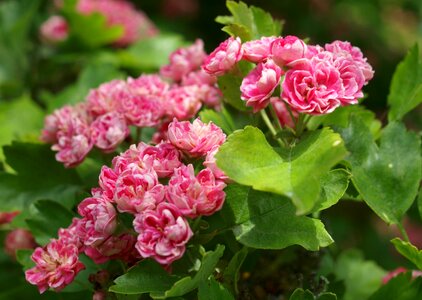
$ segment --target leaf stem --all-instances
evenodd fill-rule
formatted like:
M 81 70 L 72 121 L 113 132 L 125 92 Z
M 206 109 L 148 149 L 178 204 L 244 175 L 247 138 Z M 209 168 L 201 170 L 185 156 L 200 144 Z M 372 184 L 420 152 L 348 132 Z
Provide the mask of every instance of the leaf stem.
M 397 226 L 405 241 L 410 243 L 409 237 L 408 236 L 401 221 L 398 224 L 397 222 Z
M 285 145 L 283 141 L 279 138 L 277 136 L 277 132 L 270 120 L 265 110 L 263 108 L 260 112 L 262 118 L 265 123 L 273 136 L 274 139 L 279 143 L 281 147 L 284 147 Z

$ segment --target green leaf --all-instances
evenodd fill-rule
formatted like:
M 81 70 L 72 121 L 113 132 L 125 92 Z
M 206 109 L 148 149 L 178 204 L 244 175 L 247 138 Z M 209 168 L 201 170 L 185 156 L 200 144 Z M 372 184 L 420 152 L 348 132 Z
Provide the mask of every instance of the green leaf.
M 389 121 L 399 120 L 403 118 L 403 116 L 422 102 L 422 63 L 419 56 L 419 48 L 416 43 L 415 46 L 411 48 L 405 58 L 397 67 L 392 79 L 390 89 L 390 93 L 388 97 L 388 102 L 390 109 L 388 116 Z
M 248 253 L 248 248 L 244 246 L 241 250 L 236 253 L 230 261 L 228 265 L 224 270 L 223 275 L 224 283 L 229 286 L 233 288 L 236 294 L 238 294 L 237 281 L 238 283 L 240 273 L 240 269 L 243 263 L 246 258 Z
M 185 45 L 183 38 L 181 36 L 173 34 L 160 34 L 160 35 L 140 41 L 134 44 L 127 49 L 118 51 L 117 54 L 121 66 L 138 72 L 148 70 L 156 70 L 168 63 L 168 58 L 171 52 Z
M 227 134 L 229 134 L 233 132 L 235 126 L 231 117 L 227 110 L 223 107 L 222 111 L 218 112 L 212 109 L 205 109 L 201 111 L 199 115 L 201 120 L 205 123 L 207 123 L 211 121 L 218 126 Z
M 68 87 L 56 95 L 51 95 L 45 96 L 49 111 L 59 108 L 67 104 L 75 104 L 84 101 L 90 89 L 98 87 L 101 84 L 110 80 L 122 78 L 123 74 L 112 64 L 97 63 L 93 63 L 87 65 L 81 72 L 76 83 Z
M 48 145 L 21 143 L 15 142 L 10 146 L 3 147 L 6 157 L 6 161 L 17 174 L 12 174 L 4 172 L 0 172 L 0 205 L 3 211 L 7 211 L 22 210 L 37 200 L 44 199 L 49 199 L 60 202 L 64 206 L 69 208 L 74 205 L 76 193 L 81 191 L 81 182 L 75 171 L 71 169 L 66 169 L 59 163 L 55 160 L 54 153 L 50 150 Z
M 361 252 L 354 250 L 349 250 L 342 253 L 338 259 L 335 270 L 336 277 L 340 280 L 343 280 L 346 288 L 343 300 L 364 300 L 366 299 L 381 286 L 383 277 L 385 276 L 386 272 L 372 261 L 365 261 Z
M 205 253 L 202 260 L 201 265 L 197 273 L 193 277 L 189 276 L 183 278 L 176 282 L 170 289 L 163 293 L 154 292 L 149 295 L 153 298 L 160 299 L 164 299 L 170 297 L 178 297 L 190 292 L 197 288 L 201 282 L 207 280 L 209 276 L 213 273 L 217 264 L 219 260 L 222 256 L 225 248 L 223 245 L 218 245 L 215 251 L 209 251 Z
M 226 193 L 226 201 L 223 211 L 223 216 L 226 221 L 228 226 L 232 226 L 233 233 L 238 241 L 244 245 L 250 247 L 264 249 L 282 249 L 292 245 L 300 245 L 308 250 L 315 251 L 322 247 L 326 247 L 334 241 L 325 229 L 323 224 L 320 220 L 311 218 L 304 216 L 297 216 L 295 213 L 295 208 L 288 198 L 278 195 L 270 193 L 259 192 L 248 187 L 235 184 L 231 184 L 225 189 Z
M 223 285 L 216 281 L 214 277 L 210 275 L 210 278 L 206 281 L 201 281 L 199 285 L 198 298 L 198 300 L 213 300 L 217 299 L 222 300 L 233 300 L 235 299 L 230 293 L 227 289 L 225 289 Z
M 240 1 L 239 2 L 233 1 L 227 1 L 226 6 L 232 14 L 232 16 L 227 16 L 217 17 L 216 21 L 225 25 L 226 25 L 222 30 L 234 36 L 239 36 L 243 42 L 253 39 L 258 39 L 264 36 L 277 36 L 281 34 L 281 28 L 282 30 L 281 22 L 273 19 L 271 15 L 260 8 L 252 6 L 248 7 L 244 2 Z
M 342 169 L 336 169 L 332 170 L 321 178 L 321 189 L 319 198 L 316 202 L 314 208 L 311 210 L 314 212 L 323 210 L 328 208 L 336 204 L 344 194 L 347 191 L 350 175 L 346 170 Z
M 422 220 L 422 189 L 420 189 L 418 195 L 417 202 L 419 214 L 419 215 Z
M 422 250 L 420 250 L 409 242 L 403 241 L 399 238 L 394 238 L 394 239 L 390 241 L 393 243 L 397 251 L 405 257 L 415 265 L 416 265 L 419 270 L 422 270 Z
M 0 102 L 0 125 L 1 129 L 0 134 L 0 147 L 11 143 L 14 140 L 37 140 L 43 125 L 44 114 L 38 106 L 26 96 L 7 102 Z M 0 160 L 4 160 L 4 156 L 3 152 L 0 148 Z
M 264 135 L 258 128 L 248 126 L 243 130 L 235 131 L 220 148 L 216 156 L 218 166 L 233 180 L 241 184 L 251 186 L 257 190 L 271 192 L 290 197 L 297 208 L 297 214 L 304 214 L 310 212 L 318 200 L 321 190 L 321 180 L 324 175 L 347 154 L 340 136 L 327 128 L 307 133 L 297 145 L 287 150 L 280 156 L 267 142 Z
M 231 74 L 226 74 L 218 77 L 218 85 L 223 94 L 223 101 L 229 104 L 235 108 L 242 111 L 251 111 L 251 108 L 246 106 L 245 101 L 241 100 L 241 93 L 239 87 L 242 82 L 242 78 L 238 76 Z
M 406 273 L 400 274 L 389 280 L 387 284 L 381 286 L 368 300 L 384 300 L 388 299 L 401 300 L 411 300 L 422 299 L 422 278 L 418 277 L 412 280 L 412 275 L 410 271 Z
M 290 300 L 337 300 L 337 296 L 335 294 L 331 293 L 323 293 L 318 296 L 315 296 L 310 290 L 306 290 L 306 291 L 301 288 L 297 288 L 292 294 L 289 299 Z
M 417 194 L 422 171 L 421 169 L 422 163 L 420 152 L 420 139 L 415 133 L 406 131 L 404 125 L 396 122 L 391 123 L 383 130 L 379 148 L 375 143 L 368 129 L 359 117 L 352 115 L 349 127 L 340 131 L 350 155 L 347 159 L 352 165 L 352 180 L 355 186 L 365 201 L 385 222 L 397 224 L 412 204 Z
M 114 280 L 115 284 L 109 288 L 109 291 L 120 294 L 140 294 L 154 292 L 164 292 L 171 288 L 174 283 L 179 279 L 177 276 L 169 275 L 163 268 L 163 267 L 153 260 L 148 259 L 142 261 L 138 264 L 130 269 L 127 273 L 119 277 Z
M 31 256 L 33 252 L 33 249 L 18 249 L 16 252 L 16 260 L 23 266 L 24 270 L 26 270 L 32 268 L 36 264 L 32 261 Z
M 58 228 L 67 228 L 71 224 L 73 216 L 72 212 L 67 209 L 59 203 L 48 200 L 39 200 L 33 204 L 35 212 L 32 212 L 32 216 L 25 220 L 27 224 L 38 244 L 44 245 L 48 243 L 50 239 L 56 237 L 58 234 Z

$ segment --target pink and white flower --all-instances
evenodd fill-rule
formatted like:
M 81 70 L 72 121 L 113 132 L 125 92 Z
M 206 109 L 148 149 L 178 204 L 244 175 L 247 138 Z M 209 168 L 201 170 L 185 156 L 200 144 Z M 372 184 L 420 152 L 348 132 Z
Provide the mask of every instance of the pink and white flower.
M 67 21 L 62 16 L 55 15 L 51 16 L 41 25 L 40 30 L 41 37 L 48 42 L 55 43 L 63 41 L 67 39 L 69 34 L 69 29 Z
M 103 166 L 100 173 L 99 178 L 99 185 L 101 189 L 101 196 L 106 200 L 110 202 L 112 202 L 113 201 L 114 193 L 116 185 L 116 181 L 118 177 L 117 173 L 112 169 L 106 166 Z
M 120 259 L 127 262 L 131 261 L 138 256 L 134 247 L 136 242 L 136 237 L 132 235 L 128 234 L 122 234 L 118 236 L 110 236 L 104 241 L 100 244 L 95 246 L 86 247 L 84 251 L 86 255 L 92 259 L 96 264 L 101 264 L 113 259 Z
M 295 123 L 298 117 L 298 113 L 294 110 L 290 109 L 292 113 L 292 117 L 290 114 L 288 110 L 287 105 L 283 100 L 278 97 L 270 97 L 270 102 L 273 107 L 279 121 L 282 126 L 287 126 L 291 128 L 295 128 Z M 293 115 L 293 120 L 292 118 Z
M 112 80 L 112 81 L 101 84 L 98 88 L 90 90 L 88 95 L 86 98 L 87 108 L 90 113 L 95 117 L 100 116 L 109 112 L 117 111 L 119 104 L 130 96 L 128 89 L 127 84 L 124 80 Z
M 141 151 L 140 158 L 143 160 L 148 160 L 152 159 L 152 167 L 158 175 L 158 178 L 168 177 L 172 175 L 175 168 L 181 167 L 182 162 L 179 160 L 181 159 L 179 151 L 170 143 L 166 142 L 162 142 L 155 146 L 143 144 L 143 150 Z
M 166 109 L 166 115 L 171 118 L 175 117 L 180 120 L 186 120 L 191 118 L 195 116 L 202 106 L 200 95 L 197 93 L 198 89 L 194 86 L 174 86 L 166 95 L 165 105 Z
M 5 253 L 14 258 L 15 258 L 15 254 L 16 250 L 23 249 L 34 249 L 37 245 L 32 234 L 28 231 L 24 229 L 18 228 L 20 229 L 15 229 L 8 233 L 5 238 L 4 243 L 4 249 Z
M 58 234 L 59 240 L 63 242 L 65 244 L 70 244 L 74 245 L 79 249 L 77 250 L 82 251 L 83 245 L 83 241 L 79 235 L 78 232 L 78 227 L 80 223 L 81 222 L 85 222 L 81 220 L 83 219 L 77 218 L 73 218 L 72 221 L 71 225 L 66 228 L 61 228 L 58 230 Z
M 127 87 L 130 93 L 134 95 L 154 96 L 159 98 L 163 98 L 165 94 L 169 89 L 169 84 L 161 79 L 161 77 L 155 74 L 146 75 L 144 74 L 137 78 L 133 78 L 129 77 L 127 80 Z
M 130 132 L 125 119 L 122 115 L 116 112 L 111 112 L 98 117 L 90 126 L 91 130 L 91 137 L 97 148 L 101 149 L 105 152 L 110 152 L 114 151 L 119 144 L 128 136 Z
M 239 37 L 236 38 L 230 37 L 219 45 L 205 60 L 204 64 L 202 66 L 203 70 L 212 75 L 219 76 L 224 74 L 233 68 L 238 61 L 240 61 L 243 55 L 243 49 L 241 43 L 241 41 Z
M 44 293 L 49 288 L 59 291 L 71 283 L 79 272 L 86 267 L 79 261 L 78 254 L 78 250 L 76 246 L 71 244 L 67 244 L 59 240 L 50 240 L 52 241 L 43 248 L 37 247 L 31 257 L 31 258 L 36 264 L 36 266 L 26 271 L 25 274 L 26 280 L 32 284 L 37 286 L 40 293 Z
M 225 198 L 225 194 L 223 190 L 226 186 L 224 182 L 216 179 L 211 170 L 207 168 L 200 171 L 197 176 L 195 176 L 193 167 L 190 163 L 188 166 L 183 166 L 175 170 L 173 175 L 170 179 L 167 189 L 167 197 L 170 202 L 177 206 L 181 213 L 187 217 L 194 218 L 203 215 L 211 215 L 217 211 L 220 210 L 224 203 Z
M 215 155 L 216 155 L 220 147 L 216 145 L 212 147 L 212 148 L 207 154 L 204 162 L 203 163 L 204 166 L 212 172 L 215 178 L 221 180 L 225 182 L 229 182 L 229 177 L 217 166 L 216 161 Z
M 240 87 L 241 93 L 241 99 L 246 101 L 246 105 L 253 107 L 253 111 L 256 112 L 260 110 L 265 108 L 269 103 L 269 99 L 274 91 L 278 86 L 280 82 L 281 76 L 283 72 L 281 68 L 275 64 L 271 59 L 267 61 L 259 64 L 244 78 Z
M 136 164 L 130 164 L 119 176 L 116 182 L 116 187 L 114 197 L 117 207 L 120 212 L 136 213 L 155 208 L 157 204 L 163 201 L 165 192 L 163 185 L 158 182 L 158 177 L 156 173 L 153 169 L 147 170 L 139 168 Z
M 158 96 L 136 95 L 132 94 L 128 97 L 126 97 L 125 101 L 120 101 L 119 104 L 118 111 L 123 113 L 129 125 L 134 125 L 140 127 L 152 127 L 158 125 L 164 113 L 162 101 Z
M 259 40 L 254 40 L 246 42 L 242 45 L 243 51 L 243 55 L 242 59 L 244 59 L 254 63 L 259 63 L 264 61 L 270 57 L 271 55 L 271 43 L 277 38 L 273 36 L 271 37 L 263 37 Z
M 193 235 L 188 223 L 183 217 L 177 207 L 172 204 L 163 202 L 158 205 L 155 210 L 149 210 L 137 215 L 134 221 L 134 228 L 139 234 L 137 239 L 136 248 L 143 258 L 151 257 L 159 263 L 165 265 L 169 265 L 174 261 L 182 257 L 185 251 L 186 244 Z
M 211 122 L 205 125 L 198 117 L 192 123 L 185 121 L 180 122 L 175 119 L 169 124 L 168 131 L 168 139 L 177 149 L 181 150 L 186 154 L 192 157 L 197 157 L 204 156 L 216 145 L 220 145 L 225 142 L 226 136 L 220 128 Z
M 305 54 L 307 50 L 307 46 L 302 40 L 295 36 L 287 36 L 283 38 L 282 37 L 275 39 L 271 44 L 271 56 L 275 63 L 281 67 L 286 65 L 293 61 L 300 59 L 305 57 Z
M 117 224 L 117 214 L 113 204 L 102 198 L 91 197 L 84 200 L 78 205 L 78 212 L 83 218 L 78 223 L 78 234 L 83 237 L 84 244 L 88 246 L 93 245 L 98 245 L 110 236 L 115 231 Z

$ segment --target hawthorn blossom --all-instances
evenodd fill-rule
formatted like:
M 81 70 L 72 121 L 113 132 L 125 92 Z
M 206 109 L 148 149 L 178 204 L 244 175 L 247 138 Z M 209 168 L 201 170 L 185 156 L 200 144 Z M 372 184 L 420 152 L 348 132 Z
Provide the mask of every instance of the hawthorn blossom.
M 135 231 L 139 233 L 135 247 L 143 258 L 151 257 L 159 263 L 165 265 L 170 265 L 173 261 L 182 257 L 185 251 L 186 244 L 193 234 L 186 219 L 184 219 L 178 208 L 172 204 L 163 202 L 157 205 L 156 210 L 148 210 L 136 215 L 134 222 Z
M 116 185 L 116 181 L 118 177 L 118 174 L 112 169 L 106 166 L 102 166 L 101 171 L 99 177 L 99 185 L 101 189 L 101 196 L 106 200 L 110 202 L 114 201 L 113 200 L 115 187 Z
M 154 96 L 160 98 L 164 97 L 165 93 L 169 90 L 169 84 L 161 79 L 161 77 L 155 74 L 148 75 L 142 75 L 137 78 L 133 78 L 129 77 L 127 80 L 127 87 L 129 92 L 134 95 Z
M 197 176 L 195 176 L 193 167 L 190 163 L 188 166 L 183 166 L 175 170 L 173 175 L 170 179 L 167 189 L 167 197 L 170 202 L 177 206 L 181 213 L 187 217 L 194 218 L 203 215 L 211 215 L 222 208 L 225 198 L 225 194 L 223 190 L 227 185 L 221 180 L 217 180 L 210 169 L 206 168 L 200 171 Z
M 72 221 L 71 225 L 70 225 L 66 228 L 61 228 L 58 230 L 58 234 L 59 240 L 63 242 L 65 244 L 70 244 L 74 245 L 79 249 L 77 250 L 81 251 L 83 247 L 83 241 L 78 233 L 78 226 L 79 228 L 81 222 L 85 222 L 82 219 L 78 218 L 73 218 Z
M 158 177 L 156 173 L 153 169 L 145 170 L 134 164 L 130 164 L 119 176 L 116 182 L 116 186 L 114 196 L 114 200 L 117 205 L 117 209 L 121 212 L 133 213 L 134 214 L 146 210 L 155 208 L 157 204 L 163 201 L 165 192 L 164 190 L 164 186 L 158 182 Z
M 21 212 L 19 211 L 15 211 L 11 212 L 0 212 L 0 225 L 7 224 L 11 222 L 12 222 L 13 218 L 19 214 Z
M 281 67 L 286 65 L 293 61 L 300 59 L 305 57 L 305 54 L 307 50 L 307 46 L 303 41 L 295 36 L 287 36 L 283 38 L 277 38 L 272 42 L 270 47 L 271 49 L 271 56 L 275 63 Z
M 41 37 L 48 42 L 55 43 L 60 42 L 66 40 L 69 34 L 69 28 L 66 19 L 61 16 L 55 15 L 51 16 L 41 25 L 40 30 Z
M 273 107 L 277 117 L 279 121 L 282 126 L 287 126 L 291 128 L 295 128 L 295 123 L 298 117 L 298 113 L 294 110 L 290 109 L 292 113 L 292 117 L 290 114 L 287 108 L 287 104 L 281 99 L 278 97 L 270 97 L 270 102 Z M 292 118 L 293 115 L 293 120 Z
M 205 159 L 203 163 L 204 166 L 212 172 L 215 178 L 221 180 L 225 182 L 228 182 L 229 180 L 228 176 L 217 166 L 216 161 L 215 155 L 216 155 L 219 149 L 219 145 L 214 145 L 211 149 L 207 154 Z
M 194 86 L 174 86 L 166 95 L 166 115 L 171 118 L 175 117 L 180 120 L 186 120 L 194 117 L 202 106 L 201 100 L 197 92 L 197 88 Z
M 187 75 L 191 72 L 196 70 L 200 67 L 204 60 L 206 56 L 203 47 L 203 40 L 197 39 L 194 44 L 184 48 L 180 48 L 170 54 L 169 58 L 170 62 L 168 65 L 163 66 L 160 70 L 160 74 L 164 77 L 171 79 L 176 82 L 181 81 L 183 77 Z
M 118 236 L 110 236 L 100 244 L 95 246 L 90 246 L 85 248 L 84 253 L 89 257 L 97 264 L 101 264 L 113 259 L 120 259 L 127 262 L 131 261 L 138 256 L 134 247 L 136 242 L 136 237 L 132 235 L 128 234 L 122 234 Z
M 163 117 L 164 111 L 161 99 L 155 96 L 139 95 L 130 94 L 125 100 L 119 102 L 118 111 L 123 113 L 129 125 L 134 125 L 138 127 L 152 127 L 157 125 L 160 123 L 160 119 Z
M 118 46 L 127 46 L 139 40 L 154 36 L 158 34 L 158 30 L 143 12 L 137 11 L 133 5 L 129 1 L 123 0 L 109 0 L 105 1 L 99 0 L 79 0 L 76 7 L 78 12 L 82 14 L 89 15 L 95 12 L 102 14 L 105 18 L 108 27 L 118 26 L 123 29 L 123 34 L 113 43 Z
M 271 56 L 271 43 L 277 38 L 273 36 L 271 37 L 263 37 L 259 40 L 255 40 L 249 41 L 245 43 L 242 45 L 243 51 L 243 55 L 242 59 L 255 63 L 259 63 L 264 61 Z
M 78 223 L 77 230 L 79 236 L 83 237 L 83 241 L 85 245 L 97 245 L 112 235 L 116 228 L 117 224 L 117 214 L 113 204 L 102 198 L 91 197 L 83 200 L 78 206 L 78 212 L 83 218 Z
M 103 150 L 105 152 L 110 152 L 114 151 L 119 144 L 128 136 L 130 132 L 125 119 L 122 115 L 116 112 L 111 112 L 98 117 L 90 126 L 91 132 L 91 137 L 96 147 Z
M 143 148 L 140 155 L 140 159 L 144 160 L 148 160 L 152 158 L 152 167 L 157 174 L 158 178 L 168 177 L 172 175 L 175 168 L 178 168 L 183 163 L 179 160 L 181 159 L 179 151 L 170 143 L 166 142 L 162 142 L 155 146 L 143 144 Z
M 198 117 L 192 123 L 185 121 L 180 122 L 175 119 L 169 124 L 168 131 L 168 139 L 175 147 L 181 150 L 189 156 L 196 157 L 205 156 L 211 149 L 215 145 L 220 145 L 226 140 L 226 136 L 220 128 L 211 122 L 205 125 Z
M 37 245 L 34 239 L 34 238 L 30 232 L 24 229 L 18 228 L 20 229 L 15 229 L 8 233 L 5 238 L 4 243 L 4 249 L 5 253 L 14 258 L 16 250 L 23 249 L 34 249 Z
M 241 41 L 239 37 L 236 38 L 230 37 L 219 45 L 205 60 L 202 66 L 203 70 L 212 75 L 219 76 L 224 74 L 228 71 L 232 69 L 238 61 L 240 61 L 243 55 L 243 49 L 241 43 Z
M 78 260 L 78 250 L 76 246 L 72 244 L 67 244 L 62 241 L 53 239 L 43 248 L 37 247 L 30 258 L 36 263 L 36 266 L 26 271 L 25 274 L 26 280 L 32 284 L 37 286 L 40 293 L 44 293 L 49 288 L 59 291 L 71 283 L 79 272 L 86 267 Z
M 260 110 L 265 108 L 268 104 L 271 96 L 274 91 L 278 86 L 283 72 L 281 68 L 275 64 L 271 59 L 267 61 L 259 64 L 244 78 L 240 87 L 241 93 L 241 99 L 246 101 L 246 105 L 253 107 L 253 111 L 256 112 Z
M 120 103 L 130 96 L 130 95 L 126 81 L 122 80 L 114 80 L 101 84 L 98 88 L 90 90 L 86 98 L 87 108 L 90 113 L 95 117 L 97 117 L 110 112 L 116 111 Z

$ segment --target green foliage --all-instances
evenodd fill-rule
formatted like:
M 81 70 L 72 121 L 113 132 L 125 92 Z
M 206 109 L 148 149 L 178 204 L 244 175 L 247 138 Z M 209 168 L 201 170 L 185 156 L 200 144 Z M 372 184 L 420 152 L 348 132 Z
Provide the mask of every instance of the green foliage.
M 4 151 L 8 165 L 17 173 L 15 174 L 0 172 L 0 204 L 3 211 L 7 211 L 22 210 L 37 200 L 46 199 L 57 201 L 69 208 L 74 205 L 76 193 L 80 191 L 82 183 L 74 170 L 65 169 L 62 164 L 55 160 L 54 153 L 50 150 L 48 145 L 13 142 L 12 146 L 4 146 Z
M 225 25 L 222 30 L 233 36 L 237 36 L 241 38 L 242 42 L 245 42 L 254 39 L 258 39 L 264 36 L 277 36 L 281 34 L 282 24 L 281 22 L 273 19 L 271 15 L 260 8 L 253 6 L 248 7 L 244 2 L 227 1 L 226 4 L 229 11 L 231 12 L 232 16 L 223 16 L 215 18 L 217 22 Z
M 41 130 L 43 123 L 44 114 L 41 110 L 32 100 L 25 96 L 7 102 L 0 102 L 0 122 L 1 126 L 0 137 L 0 147 L 9 144 L 14 140 L 37 140 Z M 2 149 L 0 149 L 0 161 L 4 160 L 4 155 Z
M 243 130 L 236 131 L 229 136 L 226 143 L 221 146 L 216 156 L 218 166 L 232 179 L 238 183 L 251 186 L 257 190 L 271 192 L 290 197 L 297 208 L 297 214 L 304 214 L 310 212 L 318 200 L 321 192 L 321 180 L 329 171 L 337 163 L 345 156 L 346 151 L 339 135 L 326 128 L 308 133 L 292 148 L 282 150 L 281 156 L 268 144 L 263 133 L 257 128 L 248 126 Z
M 36 240 L 38 244 L 43 245 L 47 244 L 51 238 L 56 238 L 58 233 L 58 229 L 67 227 L 71 224 L 73 216 L 72 212 L 67 209 L 59 203 L 48 200 L 39 200 L 33 204 L 33 209 L 29 211 L 31 211 L 31 216 L 26 219 L 28 226 Z
M 422 63 L 420 60 L 419 48 L 416 43 L 410 50 L 405 58 L 397 67 L 392 80 L 390 89 L 390 93 L 388 97 L 388 103 L 390 106 L 390 110 L 388 116 L 389 121 L 401 120 L 409 111 L 413 109 L 422 102 Z
M 251 109 L 246 106 L 246 102 L 240 99 L 241 93 L 239 87 L 241 85 L 242 79 L 241 77 L 231 74 L 227 74 L 218 77 L 218 88 L 222 91 L 223 95 L 223 101 L 229 104 L 233 107 L 241 111 L 250 111 Z
M 384 300 L 388 299 L 401 300 L 411 300 L 422 299 L 422 278 L 418 277 L 412 280 L 412 276 L 411 272 L 400 274 L 391 279 L 388 283 L 384 285 L 373 294 L 368 300 Z
M 228 111 L 223 107 L 221 111 L 222 112 L 216 112 L 215 110 L 209 109 L 205 109 L 201 111 L 199 115 L 201 120 L 205 123 L 207 123 L 211 121 L 222 129 L 226 134 L 230 134 L 234 131 L 235 125 Z
M 320 220 L 311 218 L 304 216 L 297 216 L 295 213 L 295 208 L 291 203 L 288 198 L 274 194 L 261 192 L 254 190 L 249 187 L 234 184 L 230 184 L 226 189 L 227 198 L 225 207 L 223 209 L 223 216 L 226 221 L 228 226 L 232 227 L 233 232 L 237 240 L 246 246 L 255 248 L 266 249 L 282 249 L 292 245 L 300 245 L 308 250 L 315 251 L 321 247 L 325 247 L 332 243 L 333 241 Z
M 240 273 L 240 269 L 243 263 L 246 258 L 248 253 L 248 249 L 247 247 L 243 247 L 240 251 L 236 252 L 225 269 L 223 273 L 223 275 L 224 283 L 230 287 L 234 287 L 233 288 L 237 295 L 238 292 L 237 284 L 238 282 Z
M 422 250 L 420 250 L 409 242 L 404 241 L 399 238 L 394 238 L 394 239 L 390 241 L 393 243 L 397 251 L 405 257 L 415 265 L 416 265 L 418 269 L 422 270 Z
M 120 65 L 124 68 L 130 69 L 139 72 L 147 70 L 157 70 L 162 66 L 168 64 L 168 58 L 171 52 L 186 44 L 181 36 L 174 34 L 160 34 L 160 35 L 140 41 L 123 50 L 117 51 L 116 54 Z
M 306 291 L 301 288 L 297 288 L 290 297 L 289 300 L 337 300 L 337 296 L 335 294 L 331 293 L 323 293 L 317 296 L 314 295 L 311 291 L 307 290 Z
M 382 132 L 379 148 L 375 143 L 368 129 L 360 118 L 356 116 L 351 116 L 349 127 L 340 130 L 342 136 L 350 153 L 347 159 L 352 165 L 352 180 L 355 186 L 365 201 L 385 222 L 397 224 L 413 202 L 417 194 L 422 171 L 421 169 L 422 163 L 420 151 L 420 139 L 416 134 L 407 131 L 402 124 L 394 122 L 389 124 Z
M 383 276 L 385 276 L 386 272 L 372 261 L 365 261 L 361 252 L 354 250 L 349 250 L 343 252 L 338 259 L 336 264 L 335 271 L 336 278 L 344 282 L 346 289 L 343 298 L 345 300 L 365 300 L 381 286 Z
M 213 300 L 217 299 L 224 300 L 233 300 L 235 299 L 230 293 L 227 289 L 225 289 L 223 285 L 215 280 L 213 276 L 212 276 L 206 281 L 201 281 L 199 285 L 198 294 L 198 300 Z

